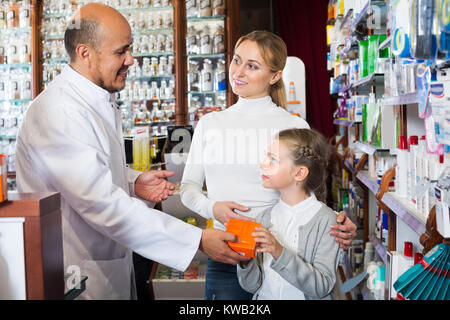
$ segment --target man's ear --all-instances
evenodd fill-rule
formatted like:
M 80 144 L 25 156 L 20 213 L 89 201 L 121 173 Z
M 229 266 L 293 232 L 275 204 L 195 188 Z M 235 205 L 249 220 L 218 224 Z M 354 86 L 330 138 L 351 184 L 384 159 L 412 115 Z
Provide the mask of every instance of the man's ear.
M 91 49 L 88 45 L 84 44 L 78 44 L 76 48 L 76 54 L 79 61 L 83 64 L 89 64 L 90 60 Z
M 309 173 L 309 169 L 305 166 L 299 166 L 296 168 L 296 172 L 294 178 L 296 182 L 303 182 L 307 177 Z
M 282 77 L 282 71 L 277 71 L 272 77 L 272 78 L 269 83 L 271 84 L 269 85 L 273 85 L 279 81 Z

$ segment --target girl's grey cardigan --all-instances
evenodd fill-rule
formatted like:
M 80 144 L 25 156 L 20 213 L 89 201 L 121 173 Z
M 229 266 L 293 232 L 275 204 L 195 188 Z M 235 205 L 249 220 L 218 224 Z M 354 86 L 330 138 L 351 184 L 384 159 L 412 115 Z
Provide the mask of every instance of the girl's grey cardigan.
M 322 207 L 307 224 L 299 227 L 298 234 L 298 245 L 297 252 L 284 248 L 281 255 L 277 260 L 273 260 L 271 264 L 271 268 L 283 277 L 288 282 L 303 292 L 307 300 L 320 299 L 331 299 L 330 293 L 334 287 L 336 280 L 336 275 L 339 257 L 339 245 L 329 233 L 331 229 L 330 226 L 336 223 L 336 213 L 324 204 Z M 245 269 L 238 265 L 237 270 L 240 285 L 247 291 L 254 294 L 253 299 L 257 299 L 259 290 L 264 280 L 264 275 L 262 271 L 263 261 L 263 253 L 258 253 L 254 259 L 250 261 L 248 265 Z M 271 226 L 271 213 L 272 207 L 257 216 L 256 221 L 261 222 L 263 227 L 269 229 Z

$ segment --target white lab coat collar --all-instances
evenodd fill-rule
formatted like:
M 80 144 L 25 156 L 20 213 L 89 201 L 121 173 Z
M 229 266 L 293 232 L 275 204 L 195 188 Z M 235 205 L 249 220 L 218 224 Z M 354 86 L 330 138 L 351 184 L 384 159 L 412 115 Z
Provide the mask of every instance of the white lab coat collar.
M 114 110 L 115 105 L 116 107 L 115 100 L 116 96 L 115 93 L 111 93 L 97 85 L 79 73 L 75 70 L 68 64 L 61 73 L 61 76 L 70 83 L 74 85 L 78 90 L 78 91 L 83 92 L 83 96 L 87 103 L 97 112 L 108 121 L 112 128 L 116 128 L 116 124 Z

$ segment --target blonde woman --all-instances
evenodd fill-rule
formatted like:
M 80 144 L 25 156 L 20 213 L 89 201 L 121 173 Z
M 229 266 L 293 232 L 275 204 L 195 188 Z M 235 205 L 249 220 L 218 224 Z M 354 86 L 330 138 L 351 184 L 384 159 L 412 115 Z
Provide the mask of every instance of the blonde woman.
M 273 136 L 282 130 L 292 128 L 310 128 L 306 121 L 286 111 L 286 100 L 282 74 L 287 58 L 287 49 L 283 40 L 275 34 L 264 31 L 255 31 L 238 39 L 229 69 L 229 81 L 233 91 L 239 98 L 238 102 L 222 112 L 216 112 L 204 115 L 196 127 L 181 184 L 181 198 L 184 205 L 206 218 L 214 218 L 214 228 L 224 230 L 229 219 L 253 220 L 258 214 L 275 205 L 279 199 L 278 191 L 262 187 L 261 174 L 258 165 L 265 156 L 267 147 Z M 220 263 L 209 259 L 207 268 L 205 298 L 221 300 L 242 300 L 251 299 L 252 295 L 240 287 L 236 272 L 236 266 Z M 349 248 L 352 239 L 356 234 L 356 226 L 341 212 L 337 217 L 337 223 L 330 231 L 342 248 Z M 201 191 L 205 181 L 207 188 L 207 196 Z

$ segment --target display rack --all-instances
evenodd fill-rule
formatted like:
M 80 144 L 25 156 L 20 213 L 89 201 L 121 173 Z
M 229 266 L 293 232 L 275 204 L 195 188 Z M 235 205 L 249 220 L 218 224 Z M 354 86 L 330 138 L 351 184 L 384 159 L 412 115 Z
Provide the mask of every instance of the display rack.
M 337 161 L 333 177 L 333 189 L 335 210 L 344 209 L 346 213 L 357 226 L 359 231 L 362 224 L 363 234 L 358 233 L 356 244 L 350 250 L 360 246 L 364 248 L 366 243 L 370 242 L 376 254 L 376 259 L 386 265 L 388 252 L 397 251 L 402 252 L 404 241 L 413 242 L 414 252 L 426 254 L 437 243 L 448 241 L 437 233 L 436 228 L 435 207 L 422 213 L 408 197 L 401 197 L 394 191 L 393 182 L 398 183 L 395 179 L 397 164 L 386 160 L 390 167 L 384 168 L 382 176 L 375 169 L 381 158 L 396 157 L 398 162 L 398 136 L 421 136 L 425 134 L 424 121 L 418 114 L 418 107 L 421 102 L 417 82 L 414 86 L 407 82 L 400 92 L 400 88 L 394 90 L 390 83 L 392 75 L 384 66 L 402 62 L 402 57 L 393 54 L 394 36 L 386 20 L 377 21 L 379 25 L 373 26 L 374 12 L 381 7 L 387 6 L 390 1 L 375 1 L 355 2 L 354 7 L 344 8 L 344 1 L 329 1 L 328 31 L 329 39 L 329 71 L 334 76 L 331 82 L 331 100 L 337 108 L 334 121 L 337 131 L 333 155 Z M 392 135 L 397 135 L 396 144 L 392 145 L 380 143 L 380 137 L 376 137 L 378 143 L 373 144 L 363 139 L 367 124 L 363 114 L 362 121 L 354 117 L 357 112 L 351 113 L 350 108 L 356 108 L 351 104 L 354 96 L 373 94 L 381 118 L 385 111 L 394 113 L 395 119 L 390 125 L 394 129 Z M 377 55 L 374 59 L 381 57 L 381 51 L 389 51 L 389 56 L 383 56 L 368 75 L 358 79 L 351 65 L 366 62 L 362 48 L 361 42 L 388 33 L 383 40 L 375 44 Z M 373 300 L 374 296 L 363 281 L 355 290 L 366 300 Z M 379 229 L 382 214 L 387 216 L 388 228 L 385 237 Z M 351 277 L 362 271 L 359 266 L 355 267 L 353 262 L 345 264 Z M 438 61 L 430 68 L 437 69 L 449 68 L 449 61 Z M 407 75 L 393 72 L 397 81 L 411 80 Z M 360 195 L 353 194 L 354 185 L 363 189 Z M 342 110 L 346 100 L 350 102 L 347 113 Z M 375 126 L 381 127 L 381 121 L 378 117 Z M 398 72 L 406 72 L 406 66 Z M 361 72 L 363 67 L 355 68 Z M 387 296 L 383 299 L 391 299 Z

